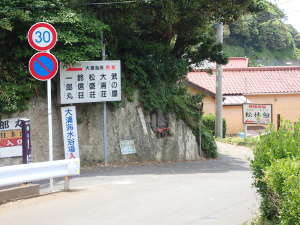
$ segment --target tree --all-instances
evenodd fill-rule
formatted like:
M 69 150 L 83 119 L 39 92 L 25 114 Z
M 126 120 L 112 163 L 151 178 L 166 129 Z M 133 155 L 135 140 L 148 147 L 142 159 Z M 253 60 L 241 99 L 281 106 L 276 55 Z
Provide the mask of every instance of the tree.
M 277 50 L 290 49 L 295 47 L 295 43 L 292 35 L 287 28 L 285 24 L 284 24 L 280 21 L 276 20 L 278 21 L 269 21 L 261 24 L 259 29 L 260 31 L 261 39 L 265 44 L 268 49 L 273 49 Z
M 242 46 L 246 49 L 254 49 L 258 51 L 265 49 L 274 50 L 278 50 L 293 49 L 295 45 L 296 38 L 298 33 L 291 25 L 283 23 L 286 17 L 284 13 L 275 5 L 271 3 L 266 3 L 264 9 L 254 14 L 249 14 L 242 17 L 237 21 L 229 25 L 230 35 L 226 38 L 225 42 L 229 44 Z
M 236 19 L 243 13 L 258 10 L 264 1 L 248 0 L 222 0 L 218 1 L 204 0 L 171 0 L 149 1 L 139 0 L 136 3 L 126 4 L 94 5 L 88 9 L 93 13 L 102 21 L 110 26 L 111 30 L 106 33 L 109 57 L 113 59 L 121 59 L 127 82 L 136 87 L 141 91 L 143 97 L 142 102 L 151 109 L 170 109 L 166 103 L 171 101 L 166 100 L 170 95 L 166 94 L 177 88 L 178 81 L 182 79 L 188 71 L 188 67 L 192 64 L 198 63 L 205 59 L 209 59 L 221 63 L 226 63 L 226 58 L 222 53 L 222 47 L 215 44 L 215 38 L 213 26 L 216 22 L 222 22 L 227 23 Z M 151 93 L 162 98 L 158 101 L 155 97 L 150 97 Z
M 0 47 L 1 51 L 0 62 L 0 112 L 13 112 L 26 107 L 25 101 L 29 99 L 35 92 L 39 92 L 41 82 L 34 79 L 28 72 L 28 62 L 30 58 L 35 52 L 28 44 L 26 38 L 27 32 L 34 23 L 42 21 L 51 23 L 56 29 L 58 33 L 58 42 L 53 51 L 60 62 L 71 63 L 77 60 L 95 59 L 99 58 L 101 53 L 100 36 L 101 31 L 108 28 L 99 20 L 89 14 L 71 9 L 68 1 L 64 0 L 2 0 L 0 3 Z

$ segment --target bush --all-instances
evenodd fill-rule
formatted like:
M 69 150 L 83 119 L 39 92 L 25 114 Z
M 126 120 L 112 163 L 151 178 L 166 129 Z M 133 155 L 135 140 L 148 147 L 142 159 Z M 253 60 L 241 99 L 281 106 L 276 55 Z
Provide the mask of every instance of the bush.
M 266 172 L 268 168 L 272 168 L 272 165 L 279 160 L 300 159 L 300 121 L 294 125 L 289 122 L 284 122 L 281 127 L 277 132 L 271 128 L 269 128 L 268 134 L 261 136 L 258 142 L 254 151 L 254 160 L 251 161 L 251 166 L 253 171 L 254 179 L 255 177 L 254 184 L 256 187 L 262 198 L 261 205 L 262 216 L 267 219 L 275 222 L 279 221 L 280 211 L 277 204 L 280 199 L 278 200 L 277 192 L 266 181 Z M 275 174 L 271 176 L 277 176 L 276 172 Z M 274 172 L 276 170 L 269 169 Z M 270 176 L 270 171 L 268 175 Z
M 293 225 L 300 224 L 300 160 L 292 159 L 282 159 L 272 164 L 266 171 L 265 181 L 268 186 L 273 194 L 272 205 L 277 206 L 278 217 L 275 219 L 279 219 L 279 224 L 286 225 Z
M 205 157 L 212 158 L 216 158 L 218 154 L 217 153 L 217 146 L 212 134 L 210 130 L 204 126 L 202 126 L 201 131 L 201 147 L 205 155 Z
M 213 136 L 215 136 L 215 121 L 216 119 L 214 114 L 205 114 L 204 116 L 203 114 L 202 121 L 203 125 L 211 131 Z M 225 137 L 226 133 L 226 122 L 224 118 L 223 120 L 223 138 Z

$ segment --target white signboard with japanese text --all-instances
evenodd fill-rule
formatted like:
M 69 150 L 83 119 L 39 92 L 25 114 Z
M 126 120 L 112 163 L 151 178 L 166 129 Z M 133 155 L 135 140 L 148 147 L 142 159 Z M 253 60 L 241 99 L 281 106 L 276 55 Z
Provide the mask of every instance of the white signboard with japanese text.
M 62 121 L 63 133 L 64 141 L 65 159 L 78 158 L 79 158 L 79 151 L 78 138 L 77 127 L 76 114 L 76 110 L 75 106 L 69 106 L 67 107 L 62 107 L 61 109 Z
M 22 130 L 20 124 L 20 120 L 17 118 L 13 118 L 11 119 L 1 119 L 0 122 L 0 158 L 22 156 Z
M 134 140 L 121 140 L 120 143 L 120 147 L 122 155 L 132 154 L 136 153 L 135 144 L 134 145 Z
M 272 105 L 270 104 L 249 104 L 245 103 L 247 104 L 243 104 L 243 123 L 246 124 L 272 124 Z
M 119 60 L 113 60 L 109 61 L 81 61 L 76 64 L 69 67 L 61 64 L 60 69 L 60 94 L 61 104 L 85 103 L 94 102 L 117 101 L 121 101 L 121 65 Z

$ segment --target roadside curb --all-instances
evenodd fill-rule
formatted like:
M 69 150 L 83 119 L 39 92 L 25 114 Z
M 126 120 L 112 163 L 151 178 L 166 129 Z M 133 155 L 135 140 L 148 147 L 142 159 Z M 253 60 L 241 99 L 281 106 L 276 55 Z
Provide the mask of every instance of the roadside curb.
M 29 198 L 36 197 L 40 195 L 40 185 L 38 184 L 26 184 L 26 185 L 0 190 L 0 205 L 7 202 L 12 201 Z

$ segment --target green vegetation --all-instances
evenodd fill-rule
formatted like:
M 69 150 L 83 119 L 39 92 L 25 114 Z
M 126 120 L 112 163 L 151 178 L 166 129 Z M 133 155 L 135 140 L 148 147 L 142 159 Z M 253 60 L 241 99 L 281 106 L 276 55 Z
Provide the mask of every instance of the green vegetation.
M 213 158 L 217 157 L 217 147 L 215 141 L 213 137 L 215 134 L 215 119 L 216 121 L 215 115 L 211 114 L 206 114 L 202 116 L 202 127 L 201 131 L 202 137 L 201 135 L 202 141 L 202 148 L 204 152 L 208 157 L 212 157 Z M 226 122 L 224 118 L 223 120 L 223 137 L 225 137 L 226 133 Z
M 122 63 L 123 94 L 130 100 L 133 92 L 138 90 L 141 103 L 147 111 L 161 111 L 165 113 L 174 113 L 191 127 L 196 135 L 198 135 L 201 115 L 197 106 L 203 96 L 192 96 L 187 93 L 183 81 L 189 69 L 190 65 L 199 63 L 205 59 L 223 64 L 227 61 L 220 44 L 216 44 L 213 25 L 218 22 L 230 23 L 236 20 L 240 15 L 250 12 L 255 12 L 263 7 L 265 0 L 223 0 L 219 1 L 197 0 L 172 0 L 148 1 L 142 0 L 121 4 L 116 0 L 107 1 L 108 4 L 87 4 L 89 1 L 73 0 L 3 0 L 0 4 L 0 48 L 3 53 L 0 59 L 0 113 L 15 112 L 26 108 L 26 101 L 35 94 L 40 94 L 41 82 L 36 81 L 29 75 L 27 65 L 29 59 L 34 53 L 27 43 L 26 34 L 31 25 L 39 21 L 49 22 L 55 26 L 58 32 L 58 42 L 53 51 L 59 60 L 65 63 L 70 64 L 78 60 L 95 60 L 100 59 L 101 48 L 100 41 L 100 33 L 104 31 L 107 49 L 107 59 L 120 59 Z M 201 134 L 211 141 L 204 144 L 207 152 L 213 151 L 215 144 L 210 133 L 205 131 Z
M 215 119 L 216 121 L 215 115 L 211 114 L 206 114 L 202 116 L 202 137 L 201 135 L 202 141 L 202 148 L 204 152 L 208 157 L 212 157 L 213 158 L 217 157 L 217 148 L 214 137 L 212 136 L 215 136 Z M 223 137 L 225 137 L 226 133 L 226 122 L 224 118 L 223 120 Z
M 273 194 L 272 203 L 278 213 L 280 224 L 289 225 L 300 224 L 300 162 L 299 157 L 298 159 L 282 159 L 277 161 L 267 168 L 265 178 L 266 183 L 274 195 Z
M 216 118 L 214 114 L 205 114 L 204 116 L 203 114 L 202 120 L 203 126 L 207 128 L 207 129 L 211 131 L 211 132 L 215 137 L 215 122 Z M 223 117 L 223 137 L 227 136 L 226 135 L 226 129 L 227 127 L 225 119 Z
M 287 63 L 296 64 L 300 63 L 299 51 L 300 45 L 300 34 L 290 25 L 284 23 L 285 15 L 277 6 L 271 3 L 267 3 L 262 11 L 255 13 L 246 15 L 242 17 L 237 21 L 226 26 L 224 38 L 225 47 L 224 50 L 228 56 L 244 57 L 246 56 L 250 58 L 250 62 L 252 66 L 273 65 L 287 65 Z
M 249 224 L 252 225 L 276 225 L 271 221 L 270 221 L 265 218 L 263 218 L 259 216 L 255 217 L 257 218 L 252 219 L 251 223 Z
M 71 63 L 77 60 L 97 59 L 100 55 L 101 46 L 99 41 L 100 37 L 100 32 L 109 28 L 92 15 L 71 9 L 68 5 L 68 1 L 52 0 L 2 0 L 0 3 L 0 47 L 1 51 L 0 64 L 0 112 L 5 113 L 14 112 L 26 108 L 26 101 L 35 94 L 40 94 L 40 87 L 43 83 L 35 80 L 28 72 L 28 62 L 30 58 L 36 51 L 31 48 L 27 42 L 27 32 L 34 23 L 42 21 L 49 22 L 54 25 L 59 35 L 57 45 L 52 51 L 60 61 L 67 63 Z
M 268 135 L 261 136 L 254 152 L 254 159 L 251 163 L 253 174 L 255 179 L 254 184 L 262 197 L 261 208 L 262 217 L 260 219 L 260 224 L 279 224 L 290 225 L 299 224 L 300 218 L 300 212 L 299 208 L 300 204 L 300 136 L 300 122 L 293 124 L 289 122 L 284 122 L 278 132 L 270 128 Z
M 217 141 L 229 144 L 235 145 L 248 147 L 253 148 L 255 148 L 256 145 L 259 140 L 259 137 L 251 137 L 243 138 L 235 136 L 234 137 L 218 138 L 216 138 L 216 142 Z
M 217 146 L 211 131 L 204 126 L 202 126 L 201 135 L 201 147 L 203 151 L 204 152 L 206 157 L 215 158 L 218 156 L 217 150 Z

